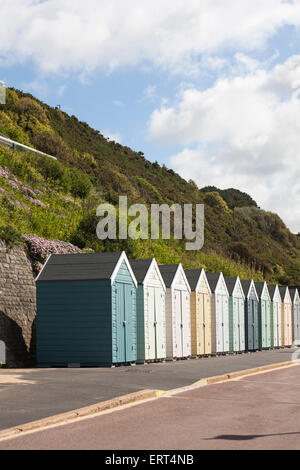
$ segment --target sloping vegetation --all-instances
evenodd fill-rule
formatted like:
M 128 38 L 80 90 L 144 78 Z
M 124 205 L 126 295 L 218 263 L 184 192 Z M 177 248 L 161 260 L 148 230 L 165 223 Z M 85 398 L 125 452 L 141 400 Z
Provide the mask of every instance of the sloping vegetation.
M 101 133 L 59 109 L 51 108 L 32 96 L 13 89 L 8 89 L 7 104 L 0 106 L 0 133 L 20 142 L 57 157 L 57 161 L 23 152 L 15 152 L 0 147 L 0 237 L 7 237 L 11 243 L 19 240 L 19 236 L 37 236 L 47 240 L 63 241 L 84 249 L 89 248 L 97 251 L 125 249 L 129 256 L 145 258 L 155 256 L 160 263 L 183 262 L 186 268 L 203 267 L 210 271 L 222 271 L 229 276 L 239 274 L 241 278 L 265 279 L 281 283 L 296 284 L 300 283 L 300 237 L 291 233 L 277 215 L 261 210 L 249 195 L 233 188 L 224 190 L 211 186 L 199 189 L 192 180 L 187 182 L 172 170 L 147 160 L 142 152 L 136 152 L 116 142 L 105 139 Z M 144 203 L 148 205 L 155 203 L 205 204 L 205 244 L 202 251 L 190 252 L 185 250 L 185 240 L 141 240 L 99 241 L 96 236 L 97 217 L 94 210 L 102 201 L 117 205 L 119 195 L 127 195 L 129 203 Z

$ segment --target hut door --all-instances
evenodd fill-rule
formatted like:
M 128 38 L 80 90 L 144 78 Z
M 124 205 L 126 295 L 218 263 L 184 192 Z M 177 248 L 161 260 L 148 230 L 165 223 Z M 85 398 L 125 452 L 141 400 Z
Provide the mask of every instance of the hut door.
M 254 348 L 255 350 L 259 349 L 259 320 L 258 307 L 258 303 L 257 301 L 253 301 L 254 306 L 253 313 L 253 342 Z
M 291 304 L 287 304 L 287 344 L 288 346 L 292 345 L 292 306 Z
M 279 329 L 278 314 L 278 303 L 274 301 L 273 304 L 273 315 L 274 333 L 274 347 L 278 347 L 279 345 Z
M 285 347 L 287 344 L 287 304 L 285 303 L 283 303 L 283 343 Z
M 240 347 L 239 328 L 239 306 L 238 299 L 234 298 L 232 300 L 232 310 L 233 336 L 233 350 L 235 351 L 239 351 Z
M 211 352 L 211 312 L 210 295 L 205 294 L 203 300 L 203 308 L 204 330 L 204 354 L 210 354 Z
M 125 361 L 130 362 L 136 361 L 136 340 L 134 335 L 133 312 L 133 295 L 134 291 L 132 285 L 128 284 L 124 284 L 125 312 L 125 347 L 126 345 L 125 354 L 126 354 Z
M 223 351 L 228 353 L 229 349 L 229 318 L 228 303 L 228 299 L 226 296 L 222 296 L 222 311 L 223 339 Z
M 163 314 L 164 312 L 164 304 L 163 306 L 164 298 L 164 292 L 162 288 L 154 288 L 155 298 L 155 330 L 156 346 L 156 350 L 155 357 L 158 359 L 164 358 L 166 356 L 165 341 L 164 332 L 165 330 Z
M 120 283 L 116 282 L 116 292 L 117 326 L 117 362 L 120 363 L 126 362 L 126 328 L 125 305 L 125 298 L 124 285 Z
M 239 331 L 239 349 L 240 351 L 244 351 L 245 349 L 245 318 L 244 311 L 245 313 L 244 306 L 244 301 L 243 299 L 239 299 L 238 301 L 239 305 L 239 323 L 238 327 Z
M 216 341 L 217 345 L 216 348 L 216 352 L 223 352 L 224 350 L 223 326 L 223 303 L 222 296 L 215 294 L 216 298 Z
M 191 339 L 190 334 L 191 336 L 190 323 L 190 297 L 187 291 L 181 291 L 181 300 L 182 310 L 181 308 L 182 316 L 182 356 L 185 357 L 190 356 L 191 352 Z
M 181 295 L 181 291 L 177 290 L 174 291 L 175 301 L 175 306 L 174 319 L 173 319 L 175 323 L 175 337 L 174 339 L 175 343 L 175 347 L 174 356 L 177 357 L 182 357 L 182 331 L 183 327 L 182 320 L 182 310 Z
M 271 302 L 269 300 L 267 303 L 267 347 L 271 347 L 272 345 L 272 326 L 271 326 L 273 321 L 272 316 L 271 306 Z
M 248 338 L 247 336 L 248 346 L 248 350 L 253 350 L 255 349 L 254 344 L 254 308 L 255 308 L 254 304 L 254 300 L 249 299 L 247 303 L 247 330 Z
M 266 301 L 262 299 L 261 302 L 261 344 L 262 348 L 265 348 L 267 339 L 266 337 L 267 323 L 266 325 L 267 320 L 266 305 Z
M 280 302 L 276 302 L 277 317 L 278 339 L 278 346 L 282 346 L 283 339 L 282 334 L 282 323 L 281 308 L 281 304 Z
M 148 301 L 148 323 L 147 327 L 148 331 L 148 351 L 146 351 L 146 355 L 147 359 L 152 360 L 150 359 L 155 359 L 156 355 L 156 325 L 155 302 L 155 287 L 149 287 L 147 291 Z
M 205 352 L 205 307 L 204 303 L 205 301 L 205 297 L 202 293 L 198 293 L 197 296 L 196 318 L 197 338 L 196 336 L 197 346 L 197 354 L 201 355 L 206 353 Z
M 294 340 L 296 341 L 300 341 L 300 304 L 296 304 L 295 306 L 294 315 Z

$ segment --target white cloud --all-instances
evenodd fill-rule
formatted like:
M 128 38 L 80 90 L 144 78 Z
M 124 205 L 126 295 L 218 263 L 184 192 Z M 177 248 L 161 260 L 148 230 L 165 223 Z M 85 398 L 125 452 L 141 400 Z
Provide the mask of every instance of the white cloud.
M 0 60 L 8 63 L 32 61 L 45 73 L 66 72 L 72 71 L 80 74 L 83 78 L 98 67 L 102 67 L 108 72 L 117 67 L 149 63 L 155 66 L 193 74 L 197 71 L 198 57 L 202 54 L 215 56 L 216 52 L 227 46 L 236 51 L 251 51 L 263 46 L 268 39 L 284 24 L 300 25 L 300 1 L 287 2 L 282 0 L 245 0 L 238 2 L 234 0 L 168 0 L 100 0 L 42 0 L 0 0 L 1 21 L 0 38 Z M 222 65 L 215 59 L 211 62 L 214 67 Z
M 178 144 L 186 148 L 171 158 L 172 165 L 185 177 L 195 179 L 200 186 L 210 184 L 222 187 L 236 187 L 253 195 L 263 207 L 278 212 L 293 230 L 300 232 L 300 55 L 296 55 L 279 65 L 268 71 L 251 67 L 252 71 L 245 75 L 220 79 L 210 88 L 204 91 L 200 91 L 194 88 L 183 91 L 177 104 L 173 106 L 165 105 L 153 112 L 149 124 L 150 137 L 160 142 Z

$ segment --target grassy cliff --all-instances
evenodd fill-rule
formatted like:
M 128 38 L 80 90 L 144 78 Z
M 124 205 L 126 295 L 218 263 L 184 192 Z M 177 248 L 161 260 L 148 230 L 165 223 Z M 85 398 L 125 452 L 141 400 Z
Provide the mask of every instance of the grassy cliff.
M 160 263 L 183 261 L 185 267 L 203 267 L 211 271 L 222 270 L 226 276 L 239 274 L 241 278 L 265 279 L 290 284 L 300 284 L 300 238 L 289 231 L 278 215 L 260 209 L 249 195 L 234 189 L 221 190 L 213 186 L 199 189 L 193 181 L 186 181 L 172 170 L 147 160 L 142 152 L 135 152 L 119 143 L 107 140 L 101 134 L 75 117 L 53 108 L 18 90 L 8 89 L 7 105 L 0 106 L 0 133 L 57 157 L 57 161 L 20 152 L 14 152 L 0 147 L 0 237 L 10 239 L 25 235 L 35 235 L 50 240 L 59 240 L 72 243 L 82 249 L 91 248 L 98 251 L 125 249 L 131 257 L 155 256 Z M 119 195 L 127 195 L 129 204 L 136 203 L 178 203 L 205 203 L 205 247 L 198 253 L 185 251 L 185 240 L 99 241 L 95 234 L 96 222 L 95 209 L 102 201 L 117 204 Z

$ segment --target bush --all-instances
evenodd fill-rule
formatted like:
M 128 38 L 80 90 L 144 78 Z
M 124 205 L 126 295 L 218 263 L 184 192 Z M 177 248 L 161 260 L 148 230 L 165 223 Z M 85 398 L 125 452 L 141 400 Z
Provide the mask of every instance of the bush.
M 86 198 L 89 194 L 91 190 L 92 186 L 92 184 L 88 176 L 74 169 L 70 169 L 69 171 L 70 175 L 71 185 L 70 189 L 71 193 L 74 197 L 78 197 L 82 199 Z
M 52 180 L 61 182 L 63 181 L 64 173 L 64 169 L 62 165 L 58 162 L 54 160 L 47 157 L 41 157 L 40 161 L 39 162 L 39 167 L 41 171 L 41 172 L 46 179 L 52 179 Z
M 230 211 L 227 204 L 222 198 L 219 194 L 218 192 L 208 192 L 210 193 L 205 194 L 204 201 L 204 203 L 216 209 L 218 209 L 229 214 L 230 214 Z
M 17 112 L 21 114 L 28 114 L 37 118 L 40 122 L 45 123 L 47 122 L 47 116 L 45 111 L 41 105 L 36 101 L 28 97 L 26 97 L 19 99 L 19 100 L 16 107 Z
M 69 150 L 61 138 L 52 132 L 45 131 L 38 134 L 34 134 L 32 138 L 32 142 L 37 149 L 43 152 L 53 156 L 59 159 L 59 160 L 68 161 L 71 155 Z

